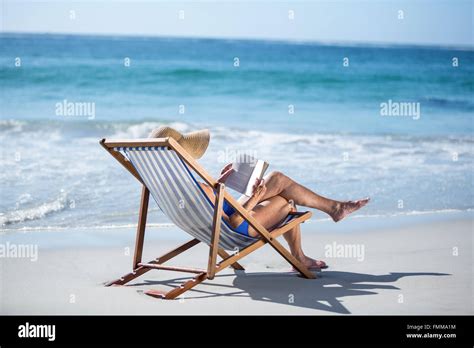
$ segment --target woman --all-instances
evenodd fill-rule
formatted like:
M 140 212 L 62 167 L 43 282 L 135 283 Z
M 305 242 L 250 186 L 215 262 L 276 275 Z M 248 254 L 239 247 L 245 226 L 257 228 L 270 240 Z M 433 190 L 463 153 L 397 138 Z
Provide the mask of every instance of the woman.
M 297 210 L 296 205 L 317 209 L 326 213 L 337 223 L 351 213 L 363 207 L 369 202 L 369 198 L 355 201 L 348 201 L 342 202 L 323 197 L 307 188 L 280 172 L 275 171 L 268 174 L 262 179 L 255 182 L 251 197 L 241 196 L 238 201 L 256 220 L 266 228 L 270 230 L 281 222 L 289 213 Z M 182 134 L 170 127 L 161 127 L 151 132 L 150 137 L 172 137 L 190 154 L 196 159 L 202 157 L 209 143 L 210 137 L 208 130 L 203 130 L 186 134 Z M 291 254 L 311 270 L 318 270 L 327 268 L 326 262 L 313 259 L 305 255 L 302 248 L 300 227 L 298 226 L 283 235 L 289 246 Z M 258 233 L 224 200 L 223 217 L 232 227 L 236 232 L 253 237 L 259 237 Z M 232 164 L 227 164 L 221 171 L 221 175 L 218 181 L 224 183 L 229 175 L 233 172 Z M 203 190 L 212 202 L 216 201 L 213 189 L 208 184 L 200 183 Z

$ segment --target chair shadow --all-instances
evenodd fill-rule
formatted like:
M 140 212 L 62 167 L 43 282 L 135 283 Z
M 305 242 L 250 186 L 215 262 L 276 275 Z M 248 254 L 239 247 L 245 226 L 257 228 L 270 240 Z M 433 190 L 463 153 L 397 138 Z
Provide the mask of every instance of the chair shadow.
M 203 283 L 192 289 L 190 293 L 197 293 L 205 295 L 191 296 L 185 295 L 186 300 L 225 296 L 244 297 L 249 297 L 254 300 L 284 304 L 319 310 L 331 313 L 350 314 L 350 312 L 343 304 L 343 297 L 371 295 L 378 295 L 377 290 L 401 290 L 392 284 L 402 278 L 416 276 L 447 276 L 451 274 L 422 272 L 414 273 L 391 273 L 383 275 L 376 275 L 360 273 L 333 271 L 326 271 L 318 274 L 318 278 L 313 280 L 305 279 L 293 273 L 247 273 L 243 271 L 235 271 L 236 275 L 230 274 L 216 276 L 212 283 Z M 156 285 L 177 286 L 189 278 L 184 277 L 163 281 L 152 281 L 146 280 L 140 283 L 134 283 L 129 286 L 145 286 Z M 232 289 L 236 289 L 236 291 L 221 293 L 209 291 L 201 289 L 207 284 Z M 232 285 L 218 284 L 219 279 L 223 280 L 226 277 L 235 277 Z

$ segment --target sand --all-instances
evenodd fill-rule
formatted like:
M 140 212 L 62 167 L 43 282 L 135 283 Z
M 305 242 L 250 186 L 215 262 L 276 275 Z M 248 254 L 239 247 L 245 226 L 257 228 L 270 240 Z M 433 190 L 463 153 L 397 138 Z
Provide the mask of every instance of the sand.
M 262 314 L 280 315 L 367 314 L 473 314 L 472 219 L 468 218 L 387 228 L 391 221 L 383 220 L 365 232 L 339 233 L 320 224 L 305 224 L 303 232 L 304 248 L 308 255 L 324 259 L 331 267 L 314 280 L 303 279 L 291 271 L 290 266 L 268 245 L 242 260 L 246 272 L 227 270 L 218 274 L 214 280 L 202 283 L 177 300 L 159 300 L 143 294 L 146 289 L 166 289 L 186 279 L 188 274 L 162 271 L 151 271 L 133 281 L 130 286 L 104 287 L 103 283 L 131 271 L 131 257 L 122 246 L 39 248 L 37 262 L 24 258 L 6 257 L 0 258 L 0 314 L 140 314 L 167 315 L 190 314 L 221 314 L 225 315 Z M 198 245 L 169 264 L 193 267 L 206 267 L 208 248 L 203 245 Z M 147 242 L 143 260 L 150 260 L 179 244 L 170 240 L 160 241 L 155 239 Z M 354 221 L 343 224 L 341 228 L 349 231 Z M 135 233 L 130 229 L 130 237 Z

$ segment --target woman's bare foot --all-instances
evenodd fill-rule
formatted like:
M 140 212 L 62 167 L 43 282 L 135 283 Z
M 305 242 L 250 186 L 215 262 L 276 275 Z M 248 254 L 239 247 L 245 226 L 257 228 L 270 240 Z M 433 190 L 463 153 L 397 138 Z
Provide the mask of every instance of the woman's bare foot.
M 367 204 L 370 200 L 370 198 L 366 198 L 360 200 L 354 201 L 350 201 L 338 203 L 334 213 L 330 215 L 334 221 L 335 222 L 337 222 L 343 219 L 348 215 L 358 210 Z
M 306 256 L 304 256 L 297 259 L 302 263 L 310 270 L 315 270 L 319 271 L 319 270 L 328 268 L 328 267 L 325 262 L 320 260 L 316 260 Z

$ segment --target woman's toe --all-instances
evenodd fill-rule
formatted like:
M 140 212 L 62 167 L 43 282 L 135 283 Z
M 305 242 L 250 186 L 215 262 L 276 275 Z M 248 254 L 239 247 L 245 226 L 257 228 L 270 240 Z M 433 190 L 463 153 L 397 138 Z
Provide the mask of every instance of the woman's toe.
M 327 267 L 326 263 L 323 261 L 319 260 L 315 260 L 314 265 L 319 268 L 322 268 Z

